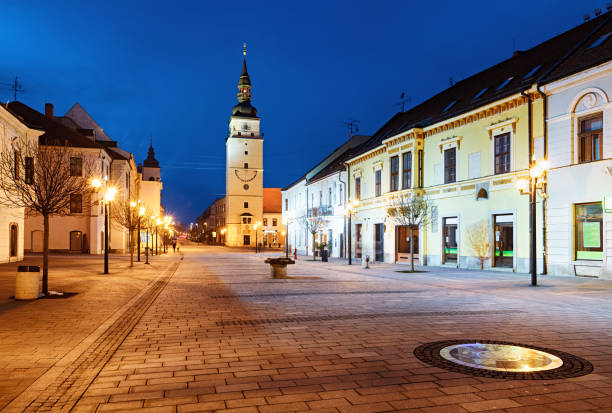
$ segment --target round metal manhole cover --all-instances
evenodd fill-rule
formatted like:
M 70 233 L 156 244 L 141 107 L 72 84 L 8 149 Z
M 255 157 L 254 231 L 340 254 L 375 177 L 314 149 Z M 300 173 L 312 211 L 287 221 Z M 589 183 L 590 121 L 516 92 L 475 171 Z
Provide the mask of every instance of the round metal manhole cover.
M 431 365 L 452 371 L 478 376 L 512 379 L 552 379 L 576 377 L 589 374 L 594 370 L 592 364 L 582 358 L 566 353 L 550 349 L 507 342 L 484 340 L 453 340 L 424 344 L 415 349 L 414 354 L 418 359 Z

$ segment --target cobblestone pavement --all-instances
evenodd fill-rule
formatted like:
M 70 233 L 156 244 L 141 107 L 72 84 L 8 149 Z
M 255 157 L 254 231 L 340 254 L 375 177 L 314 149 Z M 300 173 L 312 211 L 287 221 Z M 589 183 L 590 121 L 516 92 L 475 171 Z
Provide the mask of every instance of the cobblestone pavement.
M 305 411 L 336 412 L 477 412 L 481 411 L 532 412 L 612 412 L 612 281 L 543 276 L 541 287 L 532 288 L 526 275 L 427 268 L 427 273 L 408 274 L 396 272 L 402 267 L 380 264 L 369 270 L 333 263 L 300 261 L 288 269 L 292 279 L 272 280 L 262 255 L 216 247 L 184 248 L 185 260 L 89 385 L 72 412 L 282 412 Z M 594 372 L 582 377 L 552 380 L 508 380 L 474 376 L 443 370 L 421 362 L 413 354 L 414 349 L 425 342 L 468 339 L 509 341 L 554 349 L 581 357 L 593 363 Z
M 45 389 L 59 398 L 61 391 L 51 391 L 48 385 L 63 374 L 66 381 L 75 380 L 68 394 L 72 395 L 87 378 L 87 374 L 80 374 L 95 361 L 101 361 L 109 351 L 113 351 L 120 344 L 111 333 L 113 322 L 126 319 L 118 316 L 122 307 L 133 300 L 163 272 L 173 262 L 179 261 L 176 255 L 153 257 L 149 266 L 135 262 L 134 268 L 129 268 L 129 257 L 112 254 L 110 258 L 110 275 L 102 275 L 102 257 L 78 255 L 51 255 L 49 282 L 50 289 L 75 293 L 76 295 L 63 299 L 48 299 L 33 301 L 16 301 L 10 297 L 14 294 L 16 265 L 40 265 L 40 256 L 28 256 L 24 262 L 0 265 L 0 408 L 9 411 L 22 411 L 24 402 L 34 400 Z M 69 372 L 79 369 L 78 386 L 74 372 Z M 133 316 L 137 311 L 126 311 Z

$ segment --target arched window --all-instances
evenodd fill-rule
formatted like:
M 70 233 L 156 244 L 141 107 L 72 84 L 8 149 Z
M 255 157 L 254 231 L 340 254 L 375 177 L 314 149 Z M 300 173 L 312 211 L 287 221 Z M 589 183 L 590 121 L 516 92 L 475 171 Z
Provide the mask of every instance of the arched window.
M 481 199 L 488 199 L 488 193 L 486 189 L 482 188 L 478 191 L 476 199 L 478 200 Z
M 10 245 L 9 247 L 10 257 L 17 257 L 18 253 L 18 227 L 15 223 L 10 225 L 9 236 Z

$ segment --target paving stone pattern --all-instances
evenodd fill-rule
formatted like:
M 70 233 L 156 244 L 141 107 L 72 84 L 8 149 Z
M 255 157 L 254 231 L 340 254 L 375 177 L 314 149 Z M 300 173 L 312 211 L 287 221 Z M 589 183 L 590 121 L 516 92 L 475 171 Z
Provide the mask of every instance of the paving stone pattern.
M 211 247 L 184 249 L 186 259 L 85 391 L 72 412 L 227 412 L 258 413 L 307 411 L 330 412 L 377 412 L 394 411 L 427 413 L 444 412 L 612 412 L 612 282 L 555 277 L 543 278 L 541 288 L 528 287 L 529 279 L 525 275 L 427 268 L 431 273 L 399 274 L 395 265 L 374 265 L 370 271 L 338 262 L 326 264 L 300 260 L 289 271 L 296 279 L 271 280 L 264 256 Z M 434 367 L 414 357 L 415 348 L 429 342 L 460 339 L 468 337 L 532 344 L 573 354 L 592 362 L 595 371 L 582 377 L 544 380 L 512 380 L 489 377 L 477 377 Z M 295 319 L 291 322 L 239 323 L 246 320 L 276 320 Z

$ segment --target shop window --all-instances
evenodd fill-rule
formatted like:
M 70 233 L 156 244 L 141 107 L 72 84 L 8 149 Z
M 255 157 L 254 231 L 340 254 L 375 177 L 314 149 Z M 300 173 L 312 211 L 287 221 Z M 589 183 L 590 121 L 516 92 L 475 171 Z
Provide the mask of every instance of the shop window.
M 375 171 L 375 196 L 377 197 L 381 196 L 381 171 L 380 169 Z
M 599 160 L 602 158 L 603 141 L 602 137 L 603 121 L 601 113 L 595 116 L 579 119 L 579 162 L 581 163 Z
M 495 136 L 495 144 L 494 142 L 495 150 L 495 174 L 500 174 L 510 172 L 510 133 L 506 133 Z
M 411 187 L 412 157 L 412 152 L 407 152 L 402 155 L 402 188 L 407 189 Z
M 453 148 L 444 150 L 444 172 L 445 170 L 444 181 L 446 183 L 451 183 L 456 182 L 456 148 Z
M 71 194 L 70 197 L 70 213 L 82 213 L 82 195 L 80 194 Z
M 397 191 L 399 188 L 399 157 L 397 156 L 393 156 L 390 160 L 390 191 Z
M 580 204 L 575 205 L 575 256 L 576 260 L 603 260 L 603 212 L 601 202 L 596 203 Z
M 78 157 L 71 157 L 70 160 L 70 176 L 82 176 L 82 158 Z

